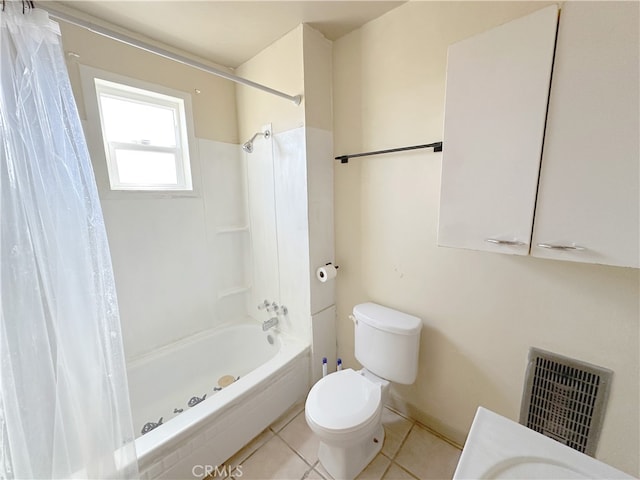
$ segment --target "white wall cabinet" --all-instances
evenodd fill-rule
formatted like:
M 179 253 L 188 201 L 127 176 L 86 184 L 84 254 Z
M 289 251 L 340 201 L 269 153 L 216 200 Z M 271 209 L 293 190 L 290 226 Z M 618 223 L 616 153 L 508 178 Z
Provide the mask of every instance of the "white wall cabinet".
M 639 3 L 633 2 L 565 2 L 560 19 L 536 211 L 531 249 L 531 255 L 547 258 L 635 267 L 640 267 L 640 212 L 639 183 L 640 177 L 639 126 Z
M 558 13 L 556 5 L 544 9 L 452 45 L 448 51 L 442 180 L 438 241 L 439 245 L 527 255 L 529 250 L 549 88 L 552 68 Z
M 439 245 L 593 263 L 638 267 L 639 257 L 638 46 L 638 4 L 634 2 L 568 2 L 563 5 L 556 44 L 557 7 L 552 6 L 451 46 L 448 59 L 441 200 L 438 239 Z M 494 76 L 485 74 L 489 68 Z M 553 79 L 550 86 L 552 61 Z

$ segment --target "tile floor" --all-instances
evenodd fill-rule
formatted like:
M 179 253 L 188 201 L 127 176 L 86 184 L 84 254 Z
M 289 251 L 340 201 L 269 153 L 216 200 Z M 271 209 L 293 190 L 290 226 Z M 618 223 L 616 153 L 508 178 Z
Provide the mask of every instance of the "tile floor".
M 294 407 L 225 463 L 231 472 L 241 471 L 241 475 L 237 475 L 237 479 L 318 480 L 332 480 L 317 459 L 318 441 L 307 425 L 302 404 Z M 362 480 L 423 479 L 451 479 L 458 461 L 461 451 L 433 434 L 420 424 L 399 414 L 386 406 L 383 411 L 383 425 L 385 429 L 385 439 L 382 450 L 357 478 Z M 240 466 L 240 470 L 233 470 Z

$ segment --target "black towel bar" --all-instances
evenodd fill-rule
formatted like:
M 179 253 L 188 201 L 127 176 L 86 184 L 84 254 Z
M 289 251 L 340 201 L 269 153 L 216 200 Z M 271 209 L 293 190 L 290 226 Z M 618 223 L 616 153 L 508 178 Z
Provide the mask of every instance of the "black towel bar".
M 443 148 L 443 142 L 436 142 L 434 143 L 403 147 L 396 148 L 362 153 L 343 155 L 336 157 L 335 156 L 335 160 L 340 160 L 341 163 L 348 163 L 349 159 L 352 158 L 367 156 L 411 150 L 427 148 L 433 148 L 433 152 L 441 152 Z

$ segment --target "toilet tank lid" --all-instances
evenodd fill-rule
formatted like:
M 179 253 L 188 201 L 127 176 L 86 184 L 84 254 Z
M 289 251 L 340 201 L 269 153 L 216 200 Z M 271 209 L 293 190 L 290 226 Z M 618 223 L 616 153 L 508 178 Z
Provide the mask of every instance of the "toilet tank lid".
M 362 321 L 372 327 L 380 330 L 398 334 L 409 335 L 414 335 L 419 333 L 422 326 L 422 322 L 420 318 L 377 304 L 370 302 L 356 305 L 353 309 L 354 316 L 358 321 Z

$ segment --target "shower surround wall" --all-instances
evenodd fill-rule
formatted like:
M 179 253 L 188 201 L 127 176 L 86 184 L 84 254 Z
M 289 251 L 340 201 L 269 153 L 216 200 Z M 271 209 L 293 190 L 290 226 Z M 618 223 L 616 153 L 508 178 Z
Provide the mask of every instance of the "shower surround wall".
M 331 190 L 318 192 L 318 198 L 308 200 L 308 196 L 313 195 L 306 180 L 310 176 L 307 158 L 317 158 L 315 165 L 326 171 L 330 165 L 322 167 L 323 159 L 331 158 L 331 133 L 320 129 L 301 127 L 273 135 L 271 142 L 272 158 L 267 157 L 264 152 L 255 151 L 247 157 L 247 168 L 249 175 L 249 203 L 254 271 L 251 293 L 248 297 L 247 312 L 256 319 L 263 320 L 271 315 L 255 307 L 265 299 L 285 305 L 292 314 L 278 318 L 280 328 L 300 338 L 310 340 L 311 324 L 298 316 L 318 313 L 333 305 L 332 284 L 321 284 L 315 277 L 315 265 L 321 265 L 332 260 L 332 252 L 327 252 L 320 248 L 311 249 L 309 244 L 332 232 L 327 222 L 321 222 L 323 214 L 326 218 L 330 213 L 330 205 L 322 205 L 332 199 Z M 309 209 L 313 212 L 312 202 L 328 207 L 320 211 L 316 208 L 315 217 L 310 220 Z M 320 243 L 327 251 L 332 245 L 332 237 Z M 325 351 L 325 357 L 336 353 Z M 273 178 L 273 183 L 267 182 L 267 178 Z
M 117 286 L 127 357 L 131 359 L 199 332 L 246 318 L 244 295 L 248 288 L 250 259 L 245 196 L 244 161 L 237 145 L 198 139 L 197 144 L 200 160 L 200 169 L 193 169 L 194 178 L 201 186 L 198 196 L 114 193 L 103 195 L 101 201 L 107 227 Z M 92 148 L 92 158 L 102 160 L 101 154 Z M 97 175 L 98 183 L 109 181 Z
M 64 50 L 78 53 L 79 60 L 69 60 L 68 67 L 80 113 L 83 119 L 99 188 L 110 245 L 116 280 L 127 359 L 131 359 L 199 332 L 244 317 L 245 302 L 243 292 L 248 286 L 250 263 L 246 253 L 249 244 L 244 157 L 239 145 L 234 83 L 122 44 L 61 22 Z M 95 115 L 85 104 L 83 86 L 79 75 L 83 65 L 191 94 L 195 135 L 191 159 L 196 195 L 110 192 Z
M 239 75 L 292 94 L 304 94 L 301 106 L 237 85 L 238 112 L 241 138 L 249 138 L 265 124 L 270 123 L 273 130 L 272 145 L 273 169 L 265 168 L 254 154 L 247 155 L 247 167 L 250 179 L 255 168 L 265 176 L 273 174 L 273 186 L 265 182 L 262 188 L 251 185 L 249 197 L 249 210 L 254 211 L 257 203 L 275 198 L 274 209 L 275 224 L 271 228 L 276 241 L 271 240 L 272 255 L 254 256 L 255 268 L 269 275 L 252 285 L 248 309 L 249 314 L 260 320 L 267 319 L 267 314 L 257 310 L 256 305 L 263 300 L 261 292 L 273 291 L 272 286 L 278 284 L 278 298 L 267 299 L 287 306 L 291 314 L 280 318 L 280 329 L 312 343 L 312 378 L 320 378 L 322 356 L 327 357 L 334 369 L 336 354 L 335 329 L 335 282 L 320 283 L 315 276 L 315 268 L 328 262 L 335 262 L 333 238 L 333 146 L 331 100 L 331 43 L 309 26 L 302 24 L 237 69 Z M 270 263 L 274 253 L 278 267 Z M 252 234 L 253 241 L 263 241 Z M 256 140 L 255 146 L 265 140 Z

